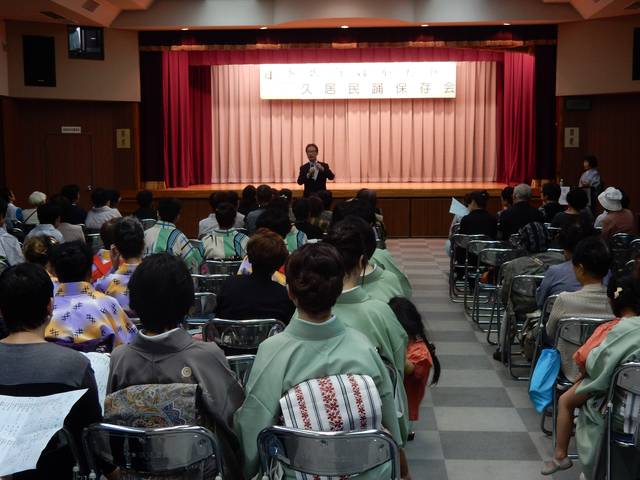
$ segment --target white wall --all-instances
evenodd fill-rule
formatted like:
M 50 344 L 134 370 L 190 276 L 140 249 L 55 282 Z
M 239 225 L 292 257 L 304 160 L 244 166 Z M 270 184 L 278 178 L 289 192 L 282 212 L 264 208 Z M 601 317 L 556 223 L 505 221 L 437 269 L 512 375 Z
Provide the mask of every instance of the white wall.
M 4 20 L 0 20 L 0 96 L 8 96 L 9 92 L 8 75 L 8 67 L 6 45 L 6 31 L 5 24 Z
M 67 31 L 65 25 L 55 24 L 16 22 L 6 21 L 8 46 L 9 94 L 13 97 L 85 100 L 140 101 L 139 62 L 138 41 L 136 32 L 111 29 L 104 29 L 104 48 L 105 56 L 104 61 L 72 59 L 68 58 L 67 45 Z M 33 87 L 24 85 L 22 42 L 22 34 L 51 36 L 55 38 L 56 87 Z
M 582 22 L 560 24 L 558 28 L 558 45 L 556 91 L 558 96 L 635 92 L 640 92 L 640 81 L 632 81 L 633 30 L 640 27 L 640 16 L 632 16 Z

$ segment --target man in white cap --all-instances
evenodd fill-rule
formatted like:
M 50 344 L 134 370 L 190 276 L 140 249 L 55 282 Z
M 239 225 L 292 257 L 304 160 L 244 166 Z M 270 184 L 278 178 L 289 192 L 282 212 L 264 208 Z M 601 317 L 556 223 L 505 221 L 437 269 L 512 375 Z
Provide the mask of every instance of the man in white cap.
M 606 215 L 602 220 L 602 238 L 607 240 L 612 236 L 618 233 L 636 234 L 635 222 L 633 213 L 622 205 L 623 195 L 621 191 L 613 187 L 608 187 L 603 192 L 598 195 L 598 200 L 601 205 L 606 211 Z

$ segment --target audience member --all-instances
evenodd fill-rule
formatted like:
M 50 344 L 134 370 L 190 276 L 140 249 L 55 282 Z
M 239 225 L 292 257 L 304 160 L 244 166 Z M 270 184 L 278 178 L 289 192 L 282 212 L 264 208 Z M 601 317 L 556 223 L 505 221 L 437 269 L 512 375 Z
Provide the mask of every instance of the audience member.
M 295 220 L 294 226 L 306 235 L 309 240 L 316 239 L 322 239 L 323 235 L 322 229 L 318 226 L 310 223 L 310 211 L 311 197 L 304 197 L 295 200 L 292 208 Z
M 295 227 L 289 219 L 289 205 L 284 197 L 276 196 L 270 203 L 267 211 L 279 211 L 283 213 L 286 218 L 288 227 L 284 240 L 290 253 L 308 242 L 306 234 Z M 279 229 L 284 229 L 284 218 L 278 216 Z M 257 229 L 258 227 L 269 228 L 261 222 L 260 216 L 256 224 Z
M 573 252 L 576 246 L 583 238 L 596 233 L 594 229 L 587 225 L 572 224 L 562 229 L 558 236 L 559 247 L 563 249 L 565 261 L 555 265 L 551 265 L 546 271 L 541 284 L 538 288 L 536 294 L 536 302 L 538 307 L 542 308 L 546 300 L 549 296 L 556 295 L 562 292 L 573 292 L 579 290 L 581 286 L 576 277 L 575 270 L 573 266 L 572 259 Z
M 472 235 L 483 234 L 491 239 L 495 239 L 497 234 L 497 221 L 495 217 L 486 210 L 487 204 L 489 197 L 488 192 L 486 191 L 475 191 L 470 193 L 468 207 L 470 213 L 461 218 L 460 223 L 460 228 L 459 233 L 463 234 Z
M 229 444 L 234 442 L 233 427 L 233 415 L 244 399 L 242 388 L 230 370 L 223 352 L 215 343 L 195 341 L 189 333 L 180 327 L 193 302 L 194 289 L 190 274 L 184 263 L 174 256 L 164 253 L 150 255 L 138 266 L 129 281 L 130 306 L 140 317 L 142 327 L 130 344 L 115 350 L 112 355 L 107 392 L 111 393 L 135 385 L 178 383 L 197 384 L 202 392 L 200 398 L 207 420 L 214 425 L 205 425 L 215 431 L 225 450 L 225 460 L 232 458 Z
M 53 238 L 60 243 L 64 242 L 63 234 L 56 228 L 60 224 L 61 214 L 61 207 L 56 203 L 50 201 L 39 206 L 37 210 L 40 224 L 34 226 L 25 237 L 25 240 L 35 236 L 47 235 Z
M 248 275 L 238 275 L 230 277 L 223 285 L 217 298 L 216 317 L 236 320 L 269 318 L 274 318 L 288 324 L 294 312 L 295 308 L 289 299 L 286 287 L 271 280 L 274 274 L 285 262 L 289 254 L 280 236 L 276 233 L 266 229 L 258 229 L 248 242 L 247 249 L 248 259 L 252 267 L 252 272 Z
M 111 208 L 108 204 L 110 201 L 110 192 L 98 187 L 93 190 L 91 194 L 91 200 L 94 207 L 87 213 L 85 222 L 86 228 L 93 230 L 99 230 L 105 222 L 111 219 L 120 217 L 121 216 L 118 210 Z
M 330 225 L 330 221 L 327 222 L 322 215 L 324 211 L 324 206 L 321 199 L 315 194 L 308 197 L 309 203 L 309 223 L 313 226 L 319 228 L 324 235 L 328 230 Z
M 102 242 L 102 246 L 93 257 L 91 282 L 94 282 L 103 277 L 112 271 L 113 265 L 111 257 L 111 247 L 113 243 L 114 235 L 114 227 L 119 221 L 121 217 L 115 217 L 103 223 L 100 229 L 100 237 Z
M 214 192 L 209 197 L 209 202 L 211 209 L 211 215 L 199 221 L 198 238 L 202 238 L 213 231 L 221 228 L 218 222 L 216 214 L 219 205 L 223 203 L 231 204 L 234 208 L 235 215 L 232 220 L 231 227 L 225 228 L 244 228 L 244 215 L 236 211 L 236 197 L 235 192 Z M 229 198 L 233 193 L 233 199 Z
M 538 222 L 542 223 L 544 221 L 542 213 L 537 209 L 531 206 L 530 202 L 532 194 L 531 187 L 526 184 L 519 184 L 514 188 L 513 195 L 513 205 L 500 214 L 500 219 L 499 230 L 503 240 L 509 240 L 511 236 L 519 231 L 524 226 L 532 222 Z
M 551 223 L 557 213 L 565 211 L 565 209 L 559 202 L 561 194 L 561 186 L 555 183 L 545 183 L 542 188 L 542 203 L 540 210 L 543 215 L 544 222 Z
M 40 205 L 44 204 L 47 200 L 47 196 L 43 193 L 38 191 L 34 191 L 29 195 L 28 200 L 29 203 L 33 208 L 23 210 L 23 215 L 24 221 L 23 223 L 31 225 L 35 225 L 39 223 L 37 213 L 37 209 Z
M 250 212 L 258 208 L 256 200 L 256 189 L 254 185 L 249 185 L 243 188 L 238 210 L 238 212 L 245 216 Z
M 547 337 L 547 343 L 553 346 L 560 319 L 571 317 L 584 317 L 609 318 L 613 317 L 610 305 L 607 300 L 606 289 L 602 283 L 609 270 L 611 263 L 611 255 L 606 245 L 601 239 L 592 236 L 581 240 L 574 249 L 572 260 L 577 278 L 582 286 L 580 290 L 573 292 L 561 292 L 555 301 L 545 328 Z M 571 358 L 576 349 L 575 345 L 562 341 L 556 347 L 561 355 L 562 371 L 568 379 L 573 380 L 577 374 L 576 370 Z
M 50 263 L 50 257 L 51 249 L 59 243 L 51 237 L 46 236 L 42 236 L 32 237 L 24 243 L 22 251 L 26 262 L 33 263 L 39 265 L 47 271 L 51 277 L 54 277 L 53 269 Z
M 70 184 L 62 187 L 60 194 L 65 197 L 70 201 L 72 206 L 71 210 L 71 214 L 69 219 L 69 223 L 76 224 L 84 224 L 86 220 L 87 213 L 84 208 L 80 207 L 78 204 L 80 196 L 80 190 L 79 186 L 74 184 Z
M 24 258 L 20 249 L 20 245 L 16 237 L 8 233 L 5 226 L 5 218 L 8 205 L 4 199 L 0 197 L 0 261 L 6 263 L 6 266 L 12 266 L 24 262 Z
M 314 194 L 321 199 L 323 203 L 323 212 L 321 213 L 321 217 L 322 221 L 328 224 L 332 223 L 332 214 L 333 195 L 331 191 L 327 190 L 320 190 Z
M 557 228 L 563 228 L 571 224 L 593 225 L 594 220 L 590 210 L 586 208 L 589 202 L 587 194 L 581 189 L 573 189 L 568 192 L 566 199 L 568 204 L 567 210 L 557 213 L 551 223 L 551 226 Z
M 501 192 L 501 208 L 499 212 L 498 210 L 497 216 L 498 224 L 500 224 L 500 219 L 502 214 L 512 206 L 514 202 L 513 196 L 514 192 L 514 187 L 510 186 L 506 186 Z
M 144 231 L 139 221 L 134 217 L 125 217 L 117 220 L 113 227 L 113 243 L 110 247 L 110 257 L 114 270 L 95 282 L 96 290 L 115 298 L 128 316 L 135 317 L 136 313 L 130 308 L 129 291 L 128 285 L 130 279 L 137 267 L 141 263 L 144 246 Z
M 602 402 L 587 403 L 590 397 L 595 396 L 601 397 L 607 393 L 614 370 L 628 357 L 637 353 L 640 338 L 640 280 L 627 276 L 617 281 L 614 277 L 609 284 L 607 294 L 612 311 L 616 318 L 601 324 L 584 344 L 573 354 L 573 359 L 581 374 L 576 381 L 558 400 L 556 422 L 556 445 L 553 457 L 543 465 L 542 475 L 550 475 L 560 470 L 566 470 L 572 466 L 572 462 L 568 455 L 568 448 L 574 425 L 574 411 L 579 408 L 583 408 L 576 428 L 576 438 L 581 462 L 585 465 L 585 471 L 590 471 L 601 446 L 599 441 L 603 435 L 604 419 L 597 407 L 594 413 L 594 406 Z M 620 478 L 632 478 L 624 475 Z M 586 415 L 589 419 L 580 418 Z
M 245 216 L 244 225 L 249 234 L 253 234 L 256 229 L 256 223 L 261 214 L 265 211 L 272 199 L 272 194 L 271 187 L 263 184 L 258 187 L 256 191 L 257 207 L 251 211 Z
M 332 315 L 332 308 L 342 290 L 344 273 L 339 254 L 329 245 L 322 243 L 303 246 L 291 255 L 287 264 L 287 279 L 289 287 L 289 295 L 297 308 L 297 313 L 284 332 L 269 338 L 260 345 L 246 390 L 246 400 L 235 416 L 235 428 L 240 438 L 245 459 L 245 478 L 251 478 L 259 472 L 258 454 L 256 439 L 261 430 L 274 424 L 281 415 L 280 400 L 290 389 L 305 381 L 335 375 L 355 373 L 372 377 L 382 402 L 382 423 L 400 445 L 404 442 L 399 432 L 391 382 L 385 366 L 375 349 L 361 333 L 346 327 L 339 312 Z M 407 477 L 409 472 L 404 471 L 402 476 Z
M 108 206 L 114 210 L 121 216 L 118 207 L 121 200 L 121 196 L 119 191 L 114 189 L 109 189 L 111 190 L 107 190 L 108 198 Z
M 350 217 L 344 220 L 333 224 L 323 243 L 327 243 L 335 247 L 341 256 L 345 271 L 342 294 L 338 298 L 333 309 L 334 314 L 340 318 L 345 324 L 363 333 L 378 350 L 383 359 L 395 368 L 399 379 L 403 378 L 408 337 L 386 302 L 371 298 L 361 286 L 361 278 L 367 264 L 367 259 L 364 245 L 359 232 L 351 226 Z M 403 415 L 399 420 L 403 438 L 407 439 L 408 431 L 407 416 Z M 406 397 L 403 391 L 399 400 L 406 406 Z M 406 413 L 406 408 L 401 410 Z
M 201 239 L 203 244 L 204 256 L 207 259 L 222 259 L 226 260 L 241 259 L 246 255 L 246 250 L 249 237 L 243 233 L 238 231 L 234 226 L 234 219 L 237 224 L 237 216 L 235 208 L 231 203 L 223 202 L 217 205 L 215 216 L 217 226 Z
M 102 420 L 101 410 L 95 378 L 88 358 L 79 353 L 45 341 L 45 331 L 53 305 L 51 280 L 40 266 L 27 263 L 10 268 L 0 275 L 0 308 L 9 336 L 0 341 L 0 395 L 26 397 L 51 395 L 79 389 L 87 389 L 73 407 L 65 419 L 64 425 L 74 438 L 76 445 L 80 445 L 83 428 Z M 53 451 L 40 457 L 35 469 L 16 474 L 13 479 L 36 478 L 72 478 L 72 469 L 76 463 L 69 448 Z
M 363 188 L 358 191 L 355 198 L 361 201 L 368 203 L 374 210 L 376 218 L 376 224 L 384 225 L 382 212 L 377 206 L 377 194 L 376 190 Z
M 95 290 L 90 282 L 91 274 L 92 256 L 89 247 L 79 242 L 71 242 L 53 247 L 51 254 L 51 263 L 60 283 L 56 291 L 51 320 L 46 329 L 47 340 L 82 351 L 104 351 L 109 352 L 118 345 L 129 343 L 137 331 L 115 299 Z
M 158 209 L 159 221 L 152 227 L 145 231 L 145 255 L 166 252 L 172 255 L 182 258 L 193 273 L 197 273 L 199 267 L 203 260 L 203 252 L 191 244 L 186 236 L 177 228 L 175 224 L 179 218 L 182 206 L 178 200 L 174 198 L 161 198 L 158 203 Z
M 141 221 L 148 219 L 157 220 L 157 210 L 153 206 L 153 193 L 148 190 L 142 190 L 137 193 L 136 198 L 136 202 L 138 206 L 137 210 L 132 214 Z
M 433 373 L 431 384 L 437 384 L 440 377 L 440 364 L 436 354 L 436 347 L 429 342 L 421 316 L 416 307 L 410 300 L 402 297 L 395 297 L 390 300 L 389 305 L 407 334 L 409 339 L 407 349 L 404 373 L 404 384 L 407 396 L 409 411 L 409 421 L 419 421 L 419 410 L 432 369 Z
M 60 222 L 56 228 L 62 234 L 63 242 L 79 241 L 85 243 L 85 237 L 84 232 L 81 226 L 72 223 L 73 217 L 73 209 L 71 204 L 67 197 L 56 193 L 51 199 L 51 201 L 57 203 L 60 209 Z
M 622 204 L 623 196 L 621 191 L 613 187 L 609 187 L 597 196 L 599 202 L 602 206 L 607 214 L 602 221 L 602 238 L 607 240 L 617 233 L 623 233 L 635 235 L 637 231 L 633 212 L 627 208 L 623 208 Z
M 295 222 L 295 218 L 292 209 L 293 197 L 293 193 L 290 189 L 286 188 L 282 188 L 278 193 L 278 196 L 286 200 L 288 208 L 288 212 L 289 218 L 291 222 Z
M 3 199 L 7 204 L 7 208 L 5 216 L 5 221 L 8 227 L 9 228 L 13 228 L 16 222 L 22 222 L 24 218 L 22 213 L 22 209 L 18 208 L 15 204 L 15 196 L 12 190 L 7 187 L 0 187 L 0 199 Z

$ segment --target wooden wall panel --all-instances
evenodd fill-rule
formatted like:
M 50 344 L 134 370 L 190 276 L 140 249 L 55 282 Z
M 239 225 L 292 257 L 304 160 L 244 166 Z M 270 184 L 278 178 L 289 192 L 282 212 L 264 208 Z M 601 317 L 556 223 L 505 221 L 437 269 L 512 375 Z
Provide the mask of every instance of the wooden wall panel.
M 411 205 L 411 200 L 406 198 L 386 198 L 382 199 L 378 199 L 378 207 L 382 209 L 386 229 L 389 236 L 398 237 L 407 237 L 411 236 L 411 215 L 410 211 Z
M 14 191 L 19 205 L 27 205 L 27 197 L 33 190 L 40 190 L 50 194 L 56 192 L 47 192 L 46 161 L 64 163 L 67 159 L 60 153 L 66 150 L 59 145 L 67 136 L 61 136 L 61 126 L 81 126 L 83 134 L 89 138 L 91 157 L 81 160 L 92 163 L 93 185 L 122 190 L 135 190 L 138 185 L 138 147 L 137 102 L 127 102 L 67 101 L 2 98 L 3 121 L 5 127 L 3 132 L 6 182 Z M 116 128 L 131 128 L 131 149 L 116 149 Z M 47 138 L 53 135 L 59 137 L 57 142 L 50 142 L 49 145 L 58 145 L 56 151 L 47 151 Z M 88 205 L 88 195 L 84 194 L 82 203 Z M 69 179 L 68 183 L 76 183 L 75 179 Z M 88 185 L 80 185 L 84 190 Z
M 640 94 L 630 94 L 602 95 L 591 96 L 592 108 L 588 111 L 565 111 L 563 97 L 561 101 L 561 113 L 559 117 L 559 129 L 562 133 L 565 127 L 580 127 L 580 148 L 564 148 L 563 134 L 559 136 L 558 152 L 559 156 L 558 175 L 565 180 L 565 185 L 576 185 L 582 170 L 582 161 L 585 154 L 595 154 L 599 161 L 599 169 L 606 186 L 619 186 L 628 193 L 631 199 L 631 208 L 637 212 L 640 208 L 640 136 L 637 129 L 640 124 Z

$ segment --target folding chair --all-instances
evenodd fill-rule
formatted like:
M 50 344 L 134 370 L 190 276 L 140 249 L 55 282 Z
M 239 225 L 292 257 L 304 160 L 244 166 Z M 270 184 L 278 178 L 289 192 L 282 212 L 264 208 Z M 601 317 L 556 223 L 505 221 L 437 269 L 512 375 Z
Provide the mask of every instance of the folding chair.
M 469 313 L 475 311 L 477 291 L 475 287 L 479 281 L 481 275 L 486 269 L 484 265 L 479 262 L 479 255 L 484 249 L 491 248 L 499 248 L 504 246 L 503 242 L 488 240 L 471 240 L 467 246 L 465 264 L 467 273 L 465 277 L 466 281 L 474 284 L 474 292 L 468 292 L 465 288 L 464 302 L 465 310 Z M 468 294 L 473 294 L 473 301 L 471 306 L 468 305 Z
M 609 388 L 606 406 L 607 429 L 606 442 L 604 442 L 606 465 L 606 480 L 610 480 L 614 479 L 611 456 L 613 448 L 634 448 L 636 451 L 635 455 L 637 458 L 640 445 L 640 425 L 631 418 L 624 418 L 624 423 L 633 431 L 627 432 L 616 432 L 614 429 L 614 416 L 616 412 L 620 412 L 619 403 L 616 399 L 627 397 L 628 401 L 632 398 L 637 402 L 640 395 L 640 362 L 630 362 L 620 365 L 614 374 Z
M 226 357 L 230 368 L 243 388 L 246 386 L 255 359 L 255 355 L 249 354 L 245 354 L 243 355 L 232 355 Z
M 512 347 L 524 323 L 521 314 L 515 312 L 506 316 L 504 351 L 504 355 L 506 359 L 509 373 L 514 380 L 528 380 L 530 376 L 515 375 L 513 369 L 516 368 L 530 368 L 530 363 L 514 363 L 513 359 L 514 355 L 521 356 L 521 351 L 514 353 Z M 535 299 L 536 290 L 542 281 L 544 275 L 516 275 L 513 280 L 511 286 L 510 297 L 515 291 L 522 297 L 529 297 Z
M 202 265 L 200 270 L 202 274 L 217 274 L 236 275 L 242 263 L 242 260 L 206 260 Z
M 501 299 L 498 294 L 498 285 L 497 278 L 491 283 L 481 283 L 478 276 L 474 289 L 472 316 L 472 320 L 481 328 L 492 325 L 493 316 L 497 310 L 499 316 Z M 502 243 L 498 242 L 492 242 L 501 245 L 497 248 L 491 247 L 482 249 L 478 254 L 477 270 L 494 268 L 496 278 L 501 265 L 517 257 L 520 253 L 514 249 L 504 248 Z M 480 305 L 481 296 L 485 298 L 485 303 L 490 306 L 482 308 Z M 489 321 L 482 321 L 481 316 L 487 317 L 486 312 L 489 312 Z
M 227 355 L 235 355 L 239 353 L 255 354 L 261 342 L 267 338 L 283 331 L 285 326 L 281 321 L 274 319 L 262 319 L 236 320 L 216 318 L 212 318 L 203 327 L 202 332 L 204 341 L 212 341 L 218 344 Z
M 627 262 L 632 259 L 632 242 L 636 238 L 632 235 L 624 233 L 619 233 L 614 235 L 609 239 L 608 244 L 612 257 L 612 271 L 615 273 L 623 270 Z
M 217 303 L 217 297 L 215 293 L 207 292 L 196 292 L 194 295 L 194 303 L 189 313 L 185 319 L 184 324 L 191 334 L 200 333 L 201 329 L 215 316 L 215 310 Z
M 104 247 L 102 240 L 99 233 L 87 233 L 85 236 L 86 243 L 91 249 L 93 255 L 95 255 L 100 249 Z
M 466 280 L 468 267 L 466 263 L 462 264 L 457 261 L 457 254 L 458 250 L 464 251 L 466 256 L 466 250 L 470 242 L 474 240 L 490 240 L 486 235 L 476 235 L 454 234 L 451 239 L 452 251 L 450 259 L 449 285 L 450 293 L 450 299 L 455 303 L 460 303 L 464 302 L 464 297 L 468 290 L 468 284 Z M 463 283 L 462 288 L 459 285 L 460 281 Z M 461 272 L 461 280 L 458 279 Z
M 613 318 L 591 318 L 571 317 L 560 319 L 558 325 L 554 342 L 557 350 L 561 341 L 575 346 L 576 350 L 586 342 L 598 326 L 607 321 Z M 553 392 L 552 409 L 552 436 L 553 448 L 555 449 L 557 441 L 556 423 L 557 421 L 557 405 L 558 399 L 561 394 L 572 386 L 574 382 L 566 377 L 562 371 L 561 371 L 556 381 L 556 385 Z M 576 454 L 570 454 L 570 458 L 578 458 Z
M 640 256 L 640 238 L 636 238 L 631 242 L 630 246 L 632 254 L 632 258 L 636 258 Z
M 541 315 L 537 325 L 537 332 L 533 357 L 531 362 L 530 377 L 531 377 L 535 368 L 538 358 L 544 335 L 544 331 L 552 309 L 558 296 L 557 294 L 547 297 L 541 311 Z
M 135 428 L 99 423 L 85 428 L 83 435 L 84 448 L 91 470 L 90 478 L 95 478 L 98 473 L 97 462 L 107 463 L 119 467 L 123 478 L 145 480 L 149 478 L 178 479 L 209 479 L 214 477 L 218 480 L 223 479 L 222 451 L 215 436 L 206 428 L 195 426 L 180 426 L 164 428 Z
M 258 447 L 263 478 L 271 480 L 276 478 L 275 466 L 279 463 L 290 469 L 307 475 L 312 478 L 316 476 L 345 477 L 362 474 L 390 462 L 390 480 L 400 480 L 400 467 L 398 446 L 387 433 L 375 430 L 368 430 L 352 432 L 328 432 L 301 430 L 278 426 L 274 426 L 263 430 L 258 437 Z
M 194 284 L 194 288 L 196 292 L 209 292 L 218 295 L 220 294 L 223 285 L 231 275 L 225 274 L 191 274 Z

